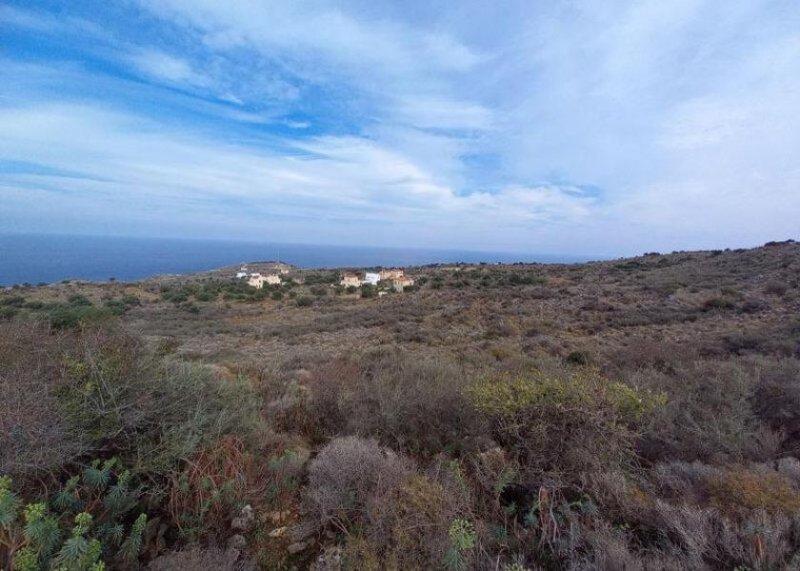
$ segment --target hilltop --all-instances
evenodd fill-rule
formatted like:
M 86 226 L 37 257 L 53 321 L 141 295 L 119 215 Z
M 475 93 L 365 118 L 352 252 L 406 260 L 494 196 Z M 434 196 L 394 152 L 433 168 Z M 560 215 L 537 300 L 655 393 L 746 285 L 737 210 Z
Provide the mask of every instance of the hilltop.
M 582 264 L 452 264 L 403 268 L 415 284 L 401 292 L 339 287 L 341 273 L 375 268 L 304 270 L 286 266 L 282 284 L 257 290 L 234 278 L 239 266 L 190 275 L 157 277 L 135 282 L 73 282 L 0 291 L 0 470 L 14 477 L 14 494 L 27 501 L 45 500 L 65 533 L 74 514 L 86 509 L 102 525 L 120 525 L 135 540 L 138 513 L 150 523 L 133 558 L 156 569 L 205 568 L 426 569 L 671 569 L 790 568 L 799 545 L 796 524 L 800 505 L 800 244 L 789 240 L 746 250 L 678 252 Z M 125 511 L 93 513 L 91 479 L 110 459 L 102 488 L 131 478 Z M 114 568 L 130 567 L 97 528 L 107 563 Z M 63 486 L 78 502 L 65 508 L 44 493 Z M 248 263 L 249 271 L 272 272 L 274 262 Z

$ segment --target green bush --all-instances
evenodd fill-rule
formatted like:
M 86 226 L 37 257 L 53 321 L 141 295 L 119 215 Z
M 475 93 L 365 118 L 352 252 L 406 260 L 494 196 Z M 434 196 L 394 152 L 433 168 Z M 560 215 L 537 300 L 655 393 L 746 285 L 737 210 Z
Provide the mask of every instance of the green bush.
M 90 328 L 63 336 L 41 336 L 41 330 L 26 328 L 24 324 L 2 332 L 0 339 L 0 451 L 0 469 L 21 479 L 34 477 L 39 470 L 54 470 L 80 459 L 90 450 L 113 454 L 136 473 L 148 472 L 153 477 L 166 474 L 201 446 L 233 432 L 246 440 L 259 426 L 258 401 L 246 379 L 238 378 L 233 382 L 220 382 L 208 367 L 154 354 L 136 338 L 109 327 Z M 38 340 L 37 352 L 17 350 L 20 337 Z
M 133 307 L 141 305 L 141 303 L 138 297 L 134 295 L 127 294 L 118 299 L 109 300 L 104 303 L 105 307 L 109 309 L 114 315 L 118 316 L 124 314 Z
M 26 299 L 25 297 L 16 295 L 11 295 L 0 298 L 0 307 L 21 307 L 25 305 Z
M 361 287 L 361 298 L 372 298 L 377 295 L 377 291 L 374 285 L 364 283 Z
M 312 297 L 308 296 L 301 296 L 297 298 L 296 303 L 298 307 L 308 307 L 314 304 L 314 300 Z
M 578 371 L 547 373 L 537 371 L 516 375 L 482 376 L 467 391 L 471 403 L 491 423 L 493 438 L 512 454 L 513 459 L 533 474 L 552 471 L 575 475 L 587 470 L 597 470 L 614 466 L 627 466 L 633 461 L 635 436 L 646 420 L 666 403 L 664 394 L 636 390 L 620 382 L 610 382 L 593 369 L 583 369 Z
M 0 307 L 0 321 L 5 320 L 9 320 L 13 318 L 18 312 L 18 308 L 11 306 L 5 307 Z
M 51 326 L 55 329 L 73 329 L 110 318 L 113 314 L 111 309 L 105 308 L 99 308 L 79 301 L 77 304 L 67 303 L 68 304 L 58 303 L 44 307 L 46 317 Z

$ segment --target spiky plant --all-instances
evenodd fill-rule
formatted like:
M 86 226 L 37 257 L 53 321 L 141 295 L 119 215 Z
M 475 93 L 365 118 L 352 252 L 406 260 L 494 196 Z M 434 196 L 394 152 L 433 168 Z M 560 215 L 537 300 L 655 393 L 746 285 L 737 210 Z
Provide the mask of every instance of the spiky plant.
M 143 513 L 138 516 L 133 525 L 130 533 L 122 545 L 120 551 L 123 560 L 128 563 L 132 563 L 137 560 L 143 544 L 143 535 L 147 522 L 147 515 Z
M 56 570 L 61 571 L 101 571 L 105 570 L 105 564 L 101 561 L 102 545 L 98 539 L 86 537 L 93 521 L 91 514 L 82 511 L 75 518 L 75 526 L 72 531 L 71 537 L 66 540 L 55 558 Z
M 475 547 L 476 535 L 475 528 L 471 522 L 462 518 L 456 518 L 450 526 L 449 532 L 451 545 L 445 558 L 445 564 L 446 568 L 458 571 L 464 571 L 467 567 L 467 552 Z
M 49 561 L 61 540 L 61 532 L 57 519 L 53 516 L 47 513 L 46 505 L 42 503 L 34 503 L 26 506 L 24 512 L 25 525 L 24 534 L 29 549 L 35 552 L 41 562 L 45 564 Z

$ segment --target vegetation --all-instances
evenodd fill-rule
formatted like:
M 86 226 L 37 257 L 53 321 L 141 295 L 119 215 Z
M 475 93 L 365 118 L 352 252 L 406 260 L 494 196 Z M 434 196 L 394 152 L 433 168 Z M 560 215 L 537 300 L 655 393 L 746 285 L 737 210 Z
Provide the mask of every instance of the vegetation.
M 334 295 L 337 272 L 294 272 L 292 282 L 259 290 L 217 274 L 122 283 L 22 286 L 0 292 L 0 569 L 278 569 L 605 570 L 796 569 L 800 550 L 800 325 L 788 316 L 800 315 L 800 245 L 778 243 L 753 251 L 653 253 L 631 260 L 581 265 L 435 266 L 412 269 L 418 290 L 379 297 L 381 287 L 361 289 L 361 295 Z

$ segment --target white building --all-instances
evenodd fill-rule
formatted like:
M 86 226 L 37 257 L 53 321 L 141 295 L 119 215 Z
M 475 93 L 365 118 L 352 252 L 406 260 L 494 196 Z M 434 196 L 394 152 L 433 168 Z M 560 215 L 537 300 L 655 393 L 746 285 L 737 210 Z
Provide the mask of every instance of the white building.
M 367 272 L 365 275 L 364 283 L 367 283 L 376 286 L 381 278 L 379 273 L 375 273 Z

